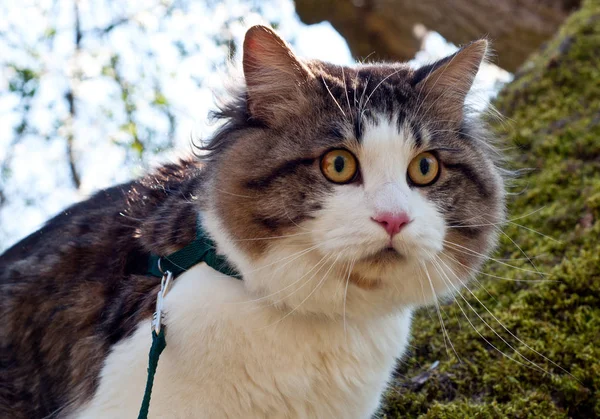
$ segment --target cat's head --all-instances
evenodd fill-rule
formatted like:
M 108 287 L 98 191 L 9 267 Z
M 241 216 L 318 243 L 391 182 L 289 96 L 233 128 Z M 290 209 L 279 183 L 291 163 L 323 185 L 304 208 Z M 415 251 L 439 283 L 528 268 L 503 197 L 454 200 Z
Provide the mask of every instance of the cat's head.
M 486 54 L 487 42 L 482 40 L 471 43 L 451 56 L 415 71 L 405 64 L 368 64 L 345 67 L 296 57 L 285 42 L 267 27 L 255 26 L 247 32 L 244 44 L 243 66 L 245 85 L 219 114 L 226 122 L 206 148 L 209 200 L 204 212 L 204 224 L 222 252 L 241 270 L 247 286 L 256 296 L 297 311 L 358 315 L 433 302 L 435 297 L 454 292 L 477 271 L 496 241 L 496 225 L 504 219 L 504 189 L 496 154 L 481 123 L 465 112 L 465 97 Z

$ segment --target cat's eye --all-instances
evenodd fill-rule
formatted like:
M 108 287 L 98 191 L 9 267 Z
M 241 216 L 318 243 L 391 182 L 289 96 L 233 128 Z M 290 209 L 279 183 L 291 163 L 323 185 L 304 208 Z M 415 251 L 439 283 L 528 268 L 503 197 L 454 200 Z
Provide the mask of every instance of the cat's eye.
M 354 155 L 345 149 L 335 149 L 324 154 L 321 160 L 321 170 L 323 174 L 329 181 L 340 184 L 343 184 L 351 182 L 355 179 L 358 171 L 358 163 Z
M 440 168 L 438 159 L 435 155 L 429 152 L 423 152 L 416 156 L 410 163 L 408 169 L 408 177 L 416 186 L 427 186 L 435 182 L 438 177 Z

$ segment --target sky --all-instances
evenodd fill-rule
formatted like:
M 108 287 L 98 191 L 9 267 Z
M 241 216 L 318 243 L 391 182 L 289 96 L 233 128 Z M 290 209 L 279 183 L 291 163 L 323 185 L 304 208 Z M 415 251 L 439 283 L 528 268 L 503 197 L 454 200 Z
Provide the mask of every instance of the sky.
M 278 31 L 293 47 L 299 56 L 320 59 L 338 64 L 353 65 L 354 61 L 345 41 L 328 22 L 307 26 L 298 21 L 292 0 L 199 2 L 180 0 L 130 0 L 126 2 L 79 0 L 82 36 L 81 48 L 76 51 L 74 40 L 74 14 L 71 2 L 48 0 L 21 0 L 0 4 L 0 100 L 0 188 L 5 198 L 0 207 L 0 252 L 40 227 L 46 220 L 73 203 L 85 199 L 97 190 L 141 175 L 159 164 L 189 153 L 191 139 L 206 139 L 216 127 L 206 117 L 215 104 L 214 96 L 222 94 L 228 67 L 229 44 L 218 40 L 231 39 L 240 46 L 246 28 L 257 23 L 276 23 Z M 512 75 L 494 66 L 485 65 L 479 73 L 471 99 L 481 110 Z M 410 64 L 418 66 L 450 54 L 457 49 L 435 32 L 428 32 L 423 41 L 423 48 Z M 9 88 L 17 74 L 16 68 L 33 68 L 39 76 L 39 84 L 32 99 L 25 101 L 29 108 L 24 112 L 24 101 Z M 81 176 L 81 186 L 78 191 L 71 180 L 67 158 L 66 139 L 70 132 L 74 135 L 73 150 L 77 169 Z M 70 116 L 65 94 L 70 89 L 75 93 L 77 114 L 74 120 Z M 140 156 L 134 147 L 131 125 L 145 142 L 146 148 Z M 29 129 L 18 138 L 13 132 L 26 114 Z M 107 34 L 101 30 L 114 23 L 119 23 Z M 123 99 L 123 87 L 127 89 L 127 100 Z

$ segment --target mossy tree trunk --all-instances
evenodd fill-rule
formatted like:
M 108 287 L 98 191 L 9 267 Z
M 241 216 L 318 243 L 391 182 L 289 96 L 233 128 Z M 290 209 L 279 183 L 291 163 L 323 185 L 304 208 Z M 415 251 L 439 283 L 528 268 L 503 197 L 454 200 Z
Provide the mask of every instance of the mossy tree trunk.
M 413 27 L 417 24 L 423 24 L 428 28 L 439 32 L 447 39 L 457 44 L 463 44 L 484 36 L 490 37 L 500 58 L 500 66 L 513 72 L 528 55 L 554 34 L 559 26 L 571 11 L 579 5 L 580 0 L 448 0 L 295 0 L 297 13 L 305 23 L 310 24 L 328 20 L 348 42 L 353 55 L 358 58 L 370 56 L 375 59 L 384 59 L 404 61 L 412 58 L 419 49 L 419 42 L 413 34 Z
M 443 316 L 448 335 L 456 351 L 446 350 L 442 331 L 436 313 L 423 311 L 415 318 L 413 348 L 400 367 L 381 413 L 381 417 L 464 418 L 600 418 L 600 0 L 586 0 L 580 11 L 575 12 L 544 49 L 530 58 L 500 95 L 496 105 L 507 118 L 494 126 L 505 144 L 512 147 L 512 167 L 518 169 L 532 169 L 520 175 L 509 189 L 514 193 L 509 202 L 510 216 L 514 221 L 505 225 L 500 248 L 483 273 L 493 277 L 481 275 L 455 302 L 444 306 Z

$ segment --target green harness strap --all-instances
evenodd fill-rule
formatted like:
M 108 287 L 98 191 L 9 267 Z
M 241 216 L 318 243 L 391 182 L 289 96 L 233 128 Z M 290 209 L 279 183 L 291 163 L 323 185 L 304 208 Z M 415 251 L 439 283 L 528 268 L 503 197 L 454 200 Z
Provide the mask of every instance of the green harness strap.
M 148 416 L 149 407 L 154 379 L 160 355 L 166 346 L 166 341 L 164 332 L 164 328 L 160 330 L 158 336 L 154 330 L 152 332 L 152 343 L 149 355 L 148 374 L 144 395 L 144 396 L 138 417 L 138 419 L 146 419 Z
M 174 277 L 176 277 L 193 266 L 201 262 L 204 262 L 214 269 L 228 276 L 241 279 L 241 277 L 223 256 L 217 255 L 215 245 L 202 228 L 199 218 L 197 225 L 197 232 L 195 240 L 180 250 L 168 256 L 163 256 L 151 255 L 149 259 L 148 274 L 157 277 L 162 277 L 164 272 L 171 271 Z
M 203 262 L 212 268 L 224 274 L 242 280 L 241 275 L 221 256 L 217 255 L 215 245 L 203 230 L 199 219 L 197 225 L 196 239 L 191 243 L 173 254 L 166 256 L 149 255 L 148 274 L 161 278 L 161 290 L 157 298 L 157 310 L 154 315 L 152 334 L 152 343 L 149 354 L 148 375 L 142 404 L 139 412 L 138 419 L 147 419 L 148 415 L 153 384 L 160 356 L 166 346 L 165 328 L 162 322 L 162 301 L 168 290 L 169 282 L 175 277 L 197 264 Z M 156 321 L 158 327 L 154 326 Z

